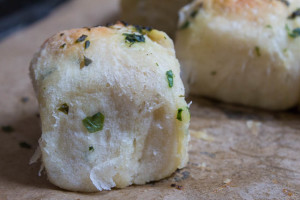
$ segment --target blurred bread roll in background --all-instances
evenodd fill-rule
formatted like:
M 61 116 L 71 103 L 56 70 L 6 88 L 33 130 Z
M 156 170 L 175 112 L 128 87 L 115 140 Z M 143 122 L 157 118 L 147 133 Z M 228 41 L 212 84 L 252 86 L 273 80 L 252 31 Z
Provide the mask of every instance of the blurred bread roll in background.
M 109 190 L 114 187 L 120 188 L 133 184 L 140 184 L 161 179 L 171 175 L 177 168 L 182 168 L 187 164 L 188 158 L 187 152 L 189 136 L 188 128 L 190 116 L 184 96 L 184 88 L 180 76 L 180 66 L 176 58 L 172 40 L 163 32 L 157 30 L 139 29 L 121 24 L 117 24 L 113 26 L 76 29 L 63 31 L 46 40 L 41 48 L 32 61 L 30 68 L 31 76 L 38 100 L 42 126 L 42 134 L 39 144 L 42 156 L 42 162 L 45 167 L 49 180 L 55 185 L 68 190 L 86 192 Z
M 170 37 L 173 37 L 177 28 L 178 12 L 182 7 L 192 0 L 121 0 L 121 19 L 131 24 L 139 25 L 144 26 L 150 26 L 157 29 L 165 31 Z
M 181 9 L 179 27 L 176 37 L 176 53 L 182 66 L 184 81 L 188 88 L 190 94 L 204 96 L 221 100 L 227 102 L 274 110 L 283 110 L 294 106 L 299 102 L 300 81 L 300 17 L 296 16 L 300 1 L 268 0 L 196 0 Z

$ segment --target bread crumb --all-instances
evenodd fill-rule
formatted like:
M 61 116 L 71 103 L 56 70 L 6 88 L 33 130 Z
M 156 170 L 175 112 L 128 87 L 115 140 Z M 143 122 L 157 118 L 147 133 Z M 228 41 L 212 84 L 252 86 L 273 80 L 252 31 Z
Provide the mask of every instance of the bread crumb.
M 208 133 L 204 131 L 200 131 L 190 130 L 190 134 L 194 137 L 205 141 L 213 142 L 215 139 L 214 137 L 207 134 Z
M 261 126 L 261 122 L 251 121 L 253 120 L 248 120 L 246 123 L 247 127 L 250 129 L 252 134 L 256 136 L 259 134 L 259 130 Z
M 223 183 L 227 184 L 231 183 L 232 180 L 227 178 L 227 179 L 224 180 Z

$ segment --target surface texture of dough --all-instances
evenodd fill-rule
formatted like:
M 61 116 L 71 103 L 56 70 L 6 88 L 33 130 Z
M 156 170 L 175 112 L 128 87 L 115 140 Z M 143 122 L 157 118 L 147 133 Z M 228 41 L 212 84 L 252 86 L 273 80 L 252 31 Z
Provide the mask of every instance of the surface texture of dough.
M 296 105 L 299 100 L 300 82 L 299 74 L 300 63 L 300 36 L 294 37 L 288 36 L 290 32 L 300 27 L 300 17 L 288 19 L 292 12 L 299 8 L 300 1 L 290 1 L 289 7 L 283 1 L 275 0 L 197 0 L 181 9 L 179 26 L 184 28 L 178 31 L 176 37 L 176 52 L 184 73 L 184 81 L 189 87 L 190 94 L 205 96 L 218 99 L 223 101 L 274 110 L 286 109 Z
M 190 118 L 188 108 L 183 96 L 184 92 L 183 84 L 180 78 L 180 67 L 176 58 L 172 41 L 165 33 L 155 30 L 140 30 L 144 35 L 131 26 L 124 27 L 121 23 L 110 27 L 102 27 L 75 29 L 61 32 L 46 40 L 41 48 L 32 61 L 30 71 L 34 86 L 38 99 L 42 125 L 42 134 L 39 144 L 42 154 L 42 161 L 45 167 L 49 180 L 54 184 L 67 190 L 88 192 L 105 190 L 109 190 L 114 187 L 122 188 L 131 184 L 143 184 L 150 181 L 159 180 L 171 175 L 176 169 L 184 167 L 188 161 L 187 146 L 189 136 L 188 127 Z M 97 114 L 101 113 L 104 117 L 102 130 L 90 133 L 82 121 Z M 174 77 L 168 80 L 166 75 L 171 69 Z M 173 87 L 168 86 L 173 78 Z
M 169 36 L 173 37 L 177 28 L 178 12 L 182 7 L 192 0 L 121 0 L 121 10 L 122 12 L 121 19 L 133 24 L 146 26 L 150 26 L 166 32 Z

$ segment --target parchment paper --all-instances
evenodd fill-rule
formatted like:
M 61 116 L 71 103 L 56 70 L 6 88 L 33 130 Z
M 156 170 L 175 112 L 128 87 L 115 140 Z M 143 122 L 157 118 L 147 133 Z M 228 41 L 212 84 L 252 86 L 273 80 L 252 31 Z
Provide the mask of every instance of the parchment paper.
M 191 127 L 190 161 L 187 167 L 177 172 L 172 176 L 164 180 L 141 186 L 131 186 L 127 188 L 89 194 L 69 192 L 58 188 L 47 181 L 46 175 L 38 176 L 40 164 L 28 165 L 29 160 L 33 153 L 41 133 L 39 123 L 37 104 L 28 74 L 28 66 L 33 55 L 46 38 L 61 30 L 79 27 L 99 25 L 115 21 L 118 17 L 118 0 L 73 0 L 59 8 L 48 17 L 38 22 L 30 27 L 15 34 L 0 43 L 0 127 L 10 125 L 14 130 L 10 133 L 7 129 L 0 131 L 0 200 L 17 200 L 22 199 L 35 200 L 39 199 L 48 200 L 75 200 L 112 199 L 247 199 L 300 199 L 300 119 L 299 114 L 292 112 L 275 113 L 219 103 L 212 101 L 195 97 L 189 97 L 193 102 L 191 109 L 192 118 Z

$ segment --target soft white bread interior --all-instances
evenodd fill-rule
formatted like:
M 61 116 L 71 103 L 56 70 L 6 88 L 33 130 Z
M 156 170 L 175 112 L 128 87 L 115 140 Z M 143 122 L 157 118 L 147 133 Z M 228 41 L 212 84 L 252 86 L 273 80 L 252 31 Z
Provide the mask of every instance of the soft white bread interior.
M 173 37 L 177 28 L 178 12 L 181 7 L 192 1 L 190 0 L 121 0 L 121 19 L 132 24 L 147 26 L 150 26 L 166 32 L 169 36 Z
M 300 28 L 300 17 L 290 18 L 291 14 L 299 8 L 300 1 L 268 0 L 196 0 L 180 10 L 180 22 L 176 37 L 176 53 L 182 65 L 184 80 L 191 94 L 206 96 L 224 101 L 273 110 L 281 110 L 295 106 L 299 100 L 300 84 Z
M 49 180 L 54 184 L 67 190 L 87 192 L 109 190 L 114 187 L 120 188 L 133 184 L 143 184 L 150 181 L 159 180 L 171 175 L 176 169 L 184 167 L 188 161 L 187 148 L 189 137 L 188 129 L 190 117 L 187 105 L 184 99 L 184 88 L 180 76 L 180 67 L 176 58 L 172 40 L 163 32 L 155 30 L 138 29 L 132 26 L 125 26 L 120 23 L 109 27 L 86 28 L 63 31 L 46 40 L 32 61 L 30 68 L 31 77 L 38 99 L 42 125 L 42 134 L 39 144 L 42 154 L 42 161 L 45 167 Z

